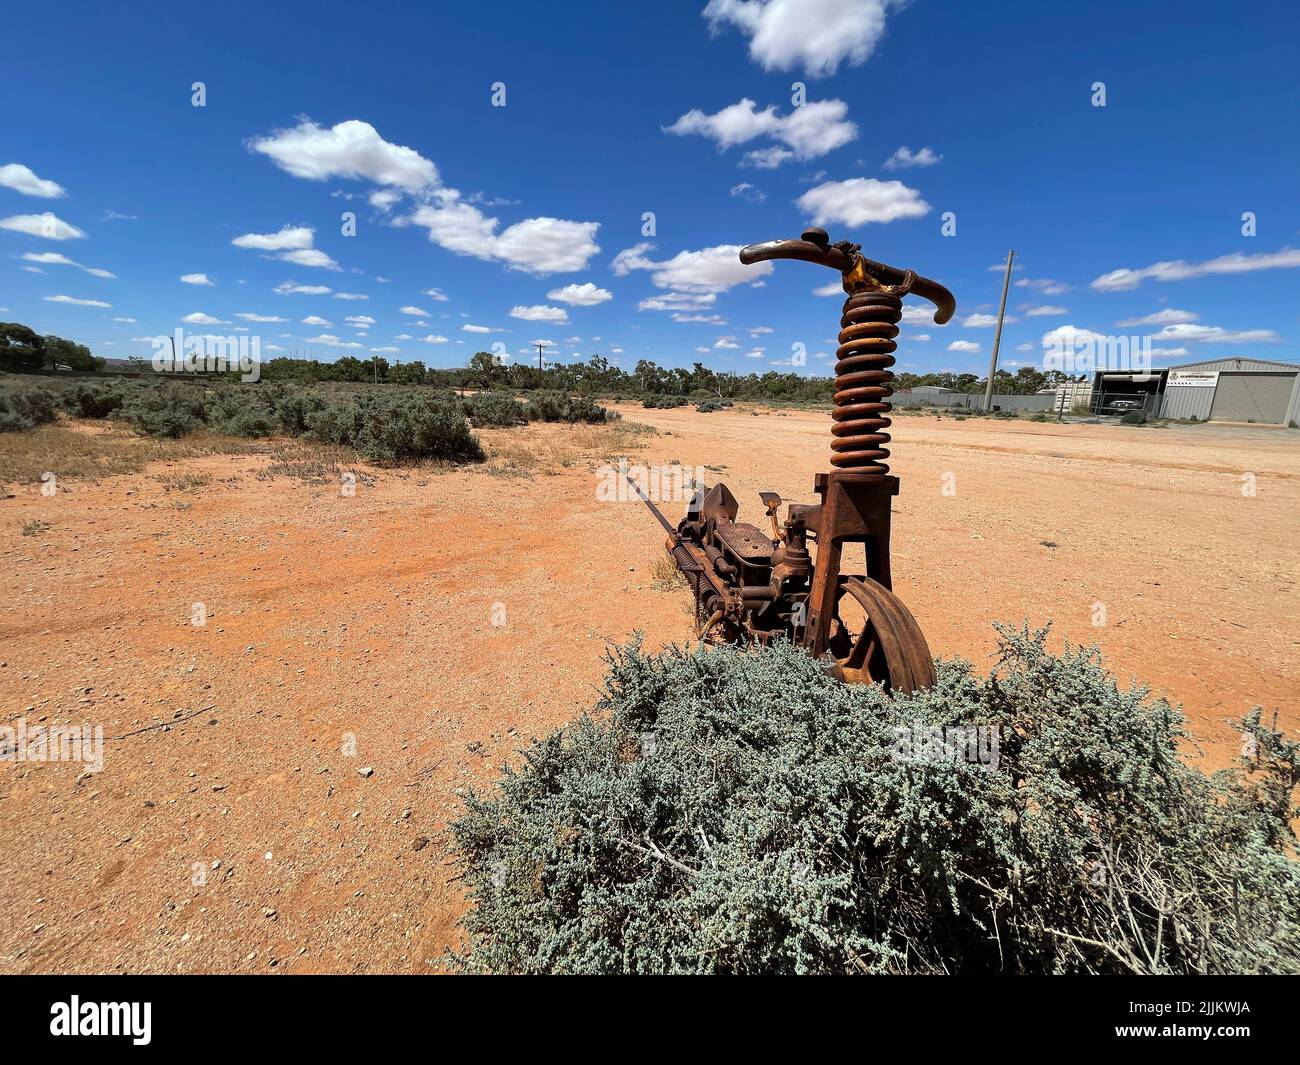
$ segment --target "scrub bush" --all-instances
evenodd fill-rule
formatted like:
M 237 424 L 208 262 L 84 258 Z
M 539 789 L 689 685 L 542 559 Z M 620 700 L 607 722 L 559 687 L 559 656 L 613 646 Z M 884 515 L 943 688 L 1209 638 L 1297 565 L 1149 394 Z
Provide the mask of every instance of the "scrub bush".
M 41 424 L 52 422 L 57 417 L 57 402 L 52 393 L 40 388 L 30 388 L 0 394 L 0 431 L 27 431 Z
M 671 409 L 687 405 L 689 401 L 684 396 L 659 394 L 652 394 L 645 397 L 642 404 L 644 408 L 657 409 Z
M 388 394 L 362 393 L 351 403 L 330 405 L 311 415 L 309 421 L 311 435 L 327 442 L 353 446 L 368 460 L 389 463 L 411 462 L 429 458 L 481 461 L 486 457 L 462 412 L 432 398 L 416 393 Z
M 839 685 L 808 655 L 786 644 L 753 653 L 727 647 L 644 656 L 637 645 L 611 651 L 605 691 L 592 714 L 532 745 L 487 797 L 470 794 L 454 829 L 472 907 L 464 922 L 469 939 L 452 964 L 472 972 L 528 973 L 689 972 L 770 973 L 1171 973 L 1300 971 L 1300 863 L 1290 856 L 1299 749 L 1252 714 L 1242 723 L 1249 760 L 1210 777 L 1180 760 L 1182 716 L 1140 687 L 1121 689 L 1093 648 L 1048 652 L 1045 631 L 999 627 L 999 664 L 987 679 L 962 662 L 941 662 L 934 690 L 894 697 L 875 687 Z M 906 738 L 970 726 L 990 726 L 999 740 L 984 763 L 908 746 Z
M 202 427 L 207 419 L 202 391 L 191 385 L 168 385 L 143 391 L 131 397 L 120 409 L 120 415 L 136 430 L 147 435 L 172 438 L 178 438 Z
M 528 420 L 523 406 L 510 393 L 500 392 L 481 392 L 461 399 L 462 410 L 475 427 L 508 427 L 526 424 Z
M 617 417 L 587 396 L 573 396 L 557 392 L 541 392 L 529 396 L 525 411 L 528 421 L 536 421 L 599 424 Z
M 84 383 L 80 383 L 64 392 L 62 399 L 62 407 L 72 416 L 81 418 L 94 419 L 107 418 L 121 407 L 127 399 L 122 391 L 111 386 Z

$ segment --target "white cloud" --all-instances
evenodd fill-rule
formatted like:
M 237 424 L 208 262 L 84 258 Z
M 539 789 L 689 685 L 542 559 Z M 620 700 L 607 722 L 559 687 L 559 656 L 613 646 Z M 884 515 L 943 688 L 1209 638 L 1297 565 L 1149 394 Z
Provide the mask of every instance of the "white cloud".
M 338 292 L 331 297 L 336 300 L 353 301 L 367 301 L 370 297 L 365 294 L 346 292 Z
M 785 162 L 795 158 L 795 153 L 780 146 L 772 146 L 767 148 L 748 151 L 743 157 L 741 165 L 761 169 L 776 169 Z
M 949 344 L 947 350 L 957 352 L 974 353 L 980 351 L 980 345 L 974 342 L 961 340 L 955 340 Z
M 331 322 L 319 316 L 312 315 L 304 318 L 301 321 L 302 324 L 324 328 L 332 328 Z
M 1199 316 L 1195 313 L 1188 311 L 1171 308 L 1167 308 L 1145 316 L 1125 319 L 1116 323 L 1118 327 L 1128 327 L 1146 325 L 1162 325 L 1186 323 L 1196 321 Z
M 295 249 L 310 249 L 314 242 L 314 231 L 311 227 L 286 225 L 275 233 L 267 234 L 247 233 L 233 239 L 231 243 L 236 247 L 265 251 L 279 251 Z
M 593 306 L 612 299 L 613 295 L 611 291 L 598 287 L 594 283 L 589 282 L 581 284 L 570 284 L 561 288 L 553 289 L 547 293 L 547 298 L 553 300 L 576 306 Z
M 439 180 L 436 166 L 413 149 L 385 141 L 370 124 L 359 120 L 347 120 L 327 129 L 304 117 L 296 128 L 278 130 L 249 142 L 250 150 L 266 155 L 280 168 L 297 177 L 318 181 L 336 177 L 369 180 L 380 186 L 393 186 L 409 192 L 417 192 L 437 185 Z
M 203 312 L 193 312 L 181 318 L 181 321 L 190 324 L 206 325 L 225 324 L 221 319 L 211 316 Z
M 114 322 L 125 323 L 135 323 L 136 319 L 132 317 L 114 317 L 113 320 Z
M 472 333 L 485 334 L 493 331 L 488 327 L 469 323 L 462 325 L 462 331 Z
M 726 319 L 719 315 L 715 314 L 710 315 L 694 314 L 688 314 L 676 312 L 671 315 L 671 319 L 675 322 L 684 323 L 698 323 L 716 325 L 726 324 Z
M 431 241 L 457 254 L 504 263 L 510 268 L 540 276 L 585 269 L 590 258 L 600 250 L 594 239 L 600 223 L 571 221 L 545 217 L 529 218 L 511 225 L 498 234 L 499 219 L 486 217 L 478 208 L 462 200 L 456 190 L 442 189 L 436 193 L 437 204 L 423 204 L 399 224 L 415 224 L 426 229 Z
M 204 273 L 189 273 L 180 276 L 179 280 L 183 283 L 191 285 L 210 286 L 215 283 Z
M 104 308 L 111 308 L 111 304 L 100 300 L 76 298 L 61 294 L 43 297 L 46 301 L 81 306 Z
M 1027 288 L 1041 293 L 1045 295 L 1060 295 L 1072 290 L 1072 285 L 1051 279 L 1039 279 L 1019 278 L 1014 283 L 1016 288 Z M 999 272 L 1005 272 L 1005 263 L 994 267 L 990 267 L 990 271 L 995 269 Z
M 715 33 L 730 24 L 749 37 L 749 55 L 766 70 L 787 70 L 799 66 L 812 77 L 833 75 L 841 63 L 857 66 L 871 56 L 884 33 L 887 10 L 900 5 L 905 0 L 710 0 L 702 13 Z
M 424 317 L 429 315 L 428 311 L 412 305 L 400 307 L 401 313 L 418 317 Z
M 832 281 L 813 290 L 813 294 L 820 297 L 845 296 L 842 282 L 838 281 Z
M 85 238 L 85 234 L 82 230 L 62 220 L 49 211 L 42 214 L 29 214 L 15 215 L 0 220 L 0 229 L 4 229 L 46 239 L 61 240 Z
M 274 258 L 301 266 L 329 269 L 337 271 L 341 269 L 335 260 L 326 253 L 318 249 L 312 248 L 298 249 L 283 252 Z
M 324 334 L 314 337 L 304 338 L 307 343 L 314 343 L 332 347 L 355 349 L 359 349 L 364 346 L 358 342 L 344 342 L 339 337 L 329 334 Z
M 25 261 L 50 265 L 67 265 L 75 267 L 93 276 L 109 279 L 115 279 L 116 275 L 107 270 L 89 267 L 79 262 L 75 261 L 60 253 L 48 252 L 37 253 L 29 252 L 22 255 L 21 259 Z M 44 272 L 37 269 L 31 272 Z
M 883 164 L 884 169 L 891 171 L 915 167 L 920 168 L 932 166 L 941 161 L 942 156 L 935 153 L 929 147 L 925 147 L 914 153 L 907 146 L 902 146 L 893 153 Z
M 260 323 L 279 323 L 288 321 L 288 319 L 281 317 L 264 315 L 248 312 L 237 312 L 235 317 L 248 321 Z
M 724 336 L 718 338 L 713 347 L 720 350 L 739 349 L 740 345 L 736 341 L 735 336 Z
M 1300 266 L 1300 249 L 1283 249 L 1277 252 L 1248 255 L 1233 253 L 1200 263 L 1190 264 L 1182 260 L 1160 262 L 1141 269 L 1120 268 L 1102 275 L 1092 281 L 1091 288 L 1102 291 L 1122 291 L 1134 289 L 1144 280 L 1151 279 L 1168 282 L 1210 275 L 1243 273 L 1276 268 L 1291 268 Z
M 1153 340 L 1240 343 L 1263 342 L 1275 342 L 1281 339 L 1275 331 L 1264 329 L 1237 331 L 1214 326 L 1187 324 L 1173 324 L 1165 326 L 1153 336 Z
M 843 181 L 826 182 L 805 192 L 795 203 L 811 217 L 815 225 L 838 223 L 854 227 L 873 222 L 883 222 L 922 217 L 930 211 L 930 205 L 920 198 L 919 192 L 896 181 L 884 182 L 870 178 L 856 178 Z
M 347 316 L 344 320 L 351 326 L 358 329 L 365 329 L 376 324 L 376 319 L 372 317 L 364 315 L 356 315 L 352 316 Z
M 448 301 L 449 297 L 438 288 L 431 288 L 423 290 L 421 294 L 429 297 L 436 301 L 443 302 Z
M 710 115 L 697 108 L 687 112 L 664 131 L 676 135 L 699 134 L 715 141 L 721 150 L 764 136 L 779 142 L 776 154 L 751 159 L 754 165 L 770 168 L 789 158 L 810 159 L 821 156 L 853 140 L 858 132 L 856 125 L 847 119 L 847 104 L 837 99 L 807 102 L 782 116 L 773 104 L 759 112 L 753 99 L 743 99 Z
M 998 318 L 994 315 L 982 313 L 968 315 L 961 325 L 966 328 L 983 328 L 996 326 Z M 1020 320 L 1014 316 L 1006 316 L 1003 322 L 1014 323 Z
M 293 282 L 283 282 L 272 291 L 281 294 L 324 295 L 330 293 L 331 289 L 326 286 L 314 285 L 304 285 Z
M 741 198 L 749 202 L 756 203 L 764 202 L 766 198 L 766 193 L 747 182 L 740 182 L 729 189 L 731 197 Z
M 390 210 L 402 198 L 402 193 L 396 189 L 386 188 L 372 191 L 368 197 L 368 202 L 374 207 L 382 211 Z
M 1068 309 L 1062 307 L 1050 305 L 1029 306 L 1025 311 L 1026 317 L 1045 316 L 1050 316 L 1068 314 Z
M 620 252 L 611 263 L 611 269 L 617 276 L 624 276 L 633 270 L 650 270 L 655 286 L 673 290 L 672 296 L 679 293 L 708 295 L 723 292 L 738 284 L 753 281 L 756 277 L 773 272 L 771 261 L 747 265 L 741 263 L 738 256 L 740 245 L 721 245 L 696 251 L 684 251 L 667 260 L 657 261 L 650 259 L 647 253 L 653 249 L 653 244 L 643 243 Z M 691 309 L 684 306 L 665 306 L 650 309 Z
M 1109 338 L 1095 332 L 1070 325 L 1063 325 L 1044 333 L 1041 339 L 1042 348 L 1073 351 L 1086 345 L 1106 347 Z
M 566 309 L 544 305 L 534 305 L 530 306 L 516 305 L 509 312 L 511 317 L 522 320 L 544 322 L 552 324 L 567 324 L 569 320 Z
M 0 186 L 7 187 L 25 195 L 43 198 L 57 198 L 66 195 L 66 190 L 56 182 L 40 178 L 29 168 L 22 164 L 13 163 L 0 166 Z
M 448 337 L 441 335 L 435 335 L 431 334 L 424 337 L 420 338 L 422 342 L 433 344 L 442 344 L 448 342 Z
M 669 292 L 641 300 L 638 304 L 638 310 L 671 311 L 686 311 L 706 309 L 716 303 L 716 293 L 689 293 Z

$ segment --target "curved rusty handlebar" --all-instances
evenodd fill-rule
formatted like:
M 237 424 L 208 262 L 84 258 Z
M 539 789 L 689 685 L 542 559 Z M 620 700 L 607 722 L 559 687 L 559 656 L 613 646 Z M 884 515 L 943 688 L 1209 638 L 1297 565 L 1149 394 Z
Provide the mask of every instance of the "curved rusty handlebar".
M 855 278 L 900 295 L 916 294 L 936 305 L 934 323 L 941 325 L 949 321 L 956 311 L 955 297 L 945 286 L 911 271 L 897 268 L 867 258 L 861 254 L 859 245 L 843 241 L 832 245 L 823 230 L 810 229 L 798 240 L 777 240 L 748 245 L 740 250 L 739 259 L 745 264 L 777 259 L 792 259 L 823 265 L 838 271 L 844 276 L 846 288 Z

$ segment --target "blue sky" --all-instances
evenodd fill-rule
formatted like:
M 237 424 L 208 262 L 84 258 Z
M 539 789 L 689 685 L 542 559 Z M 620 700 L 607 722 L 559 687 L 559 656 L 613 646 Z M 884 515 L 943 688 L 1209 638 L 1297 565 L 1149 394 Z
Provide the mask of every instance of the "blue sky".
M 1295 4 L 946 2 L 927 0 L 704 0 L 666 3 L 31 5 L 5 16 L 10 48 L 0 109 L 0 317 L 88 343 L 101 356 L 151 355 L 153 334 L 249 331 L 272 354 L 369 355 L 449 367 L 492 345 L 518 359 L 543 339 L 553 360 L 603 354 L 630 369 L 638 358 L 746 372 L 780 368 L 803 343 L 810 373 L 829 373 L 840 300 L 813 294 L 836 276 L 809 264 L 779 263 L 764 272 L 736 265 L 733 246 L 797 234 L 813 220 L 877 258 L 938 279 L 956 292 L 960 311 L 948 327 L 905 321 L 898 368 L 986 372 L 1005 252 L 1018 251 L 1002 364 L 1040 364 L 1043 335 L 1066 326 L 1103 335 L 1150 335 L 1160 365 L 1231 354 L 1290 360 L 1300 357 L 1300 156 Z M 192 106 L 193 83 L 204 82 L 207 106 Z M 344 211 L 356 213 L 356 236 L 342 234 Z M 505 83 L 505 107 L 492 107 L 493 83 Z M 1105 83 L 1106 107 L 1093 106 L 1095 82 Z M 942 235 L 945 212 L 956 215 L 956 235 Z M 655 235 L 642 235 L 644 213 L 654 212 Z M 1255 236 L 1242 234 L 1244 213 L 1254 213 Z

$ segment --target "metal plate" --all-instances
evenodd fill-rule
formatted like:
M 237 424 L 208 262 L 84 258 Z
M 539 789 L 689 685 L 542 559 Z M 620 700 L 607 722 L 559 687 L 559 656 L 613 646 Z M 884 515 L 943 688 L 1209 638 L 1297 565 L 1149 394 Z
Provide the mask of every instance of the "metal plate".
M 725 523 L 717 525 L 715 532 L 717 539 L 733 553 L 747 563 L 756 564 L 769 564 L 774 549 L 770 538 L 755 526 L 745 523 Z

